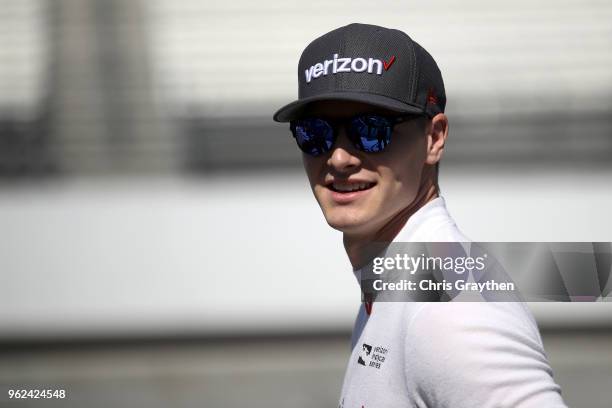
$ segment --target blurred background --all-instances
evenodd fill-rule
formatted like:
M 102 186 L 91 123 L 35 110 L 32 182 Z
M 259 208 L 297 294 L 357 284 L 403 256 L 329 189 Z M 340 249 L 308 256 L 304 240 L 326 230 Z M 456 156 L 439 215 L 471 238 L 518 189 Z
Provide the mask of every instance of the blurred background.
M 612 2 L 591 0 L 488 2 L 483 0 L 412 2 L 238 0 L 222 3 L 205 0 L 24 0 L 4 2 L 0 12 L 0 393 L 0 406 L 36 406 L 40 401 L 7 401 L 8 388 L 54 387 L 67 389 L 68 400 L 44 402 L 49 406 L 212 407 L 336 407 L 349 351 L 349 336 L 360 301 L 359 289 L 341 244 L 341 235 L 326 225 L 302 173 L 300 154 L 285 125 L 271 121 L 273 111 L 297 97 L 297 62 L 303 48 L 322 33 L 355 21 L 402 29 L 434 55 L 445 78 L 451 132 L 441 170 L 441 187 L 450 212 L 467 236 L 478 241 L 612 241 Z M 570 406 L 610 408 L 612 394 L 612 301 L 587 304 L 530 304 L 541 328 L 548 356 Z

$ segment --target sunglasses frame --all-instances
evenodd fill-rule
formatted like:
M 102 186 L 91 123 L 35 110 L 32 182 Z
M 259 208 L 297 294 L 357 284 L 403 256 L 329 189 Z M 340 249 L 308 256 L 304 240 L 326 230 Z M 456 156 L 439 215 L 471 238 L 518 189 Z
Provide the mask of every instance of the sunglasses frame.
M 301 151 L 313 157 L 318 157 L 332 150 L 338 138 L 338 130 L 339 124 L 343 123 L 347 130 L 346 134 L 353 145 L 359 150 L 365 153 L 374 154 L 384 151 L 391 142 L 391 136 L 396 125 L 405 121 L 418 118 L 424 116 L 417 114 L 408 114 L 391 116 L 387 115 L 373 114 L 366 113 L 357 115 L 344 119 L 328 119 L 320 117 L 306 117 L 290 121 L 290 130 L 297 144 Z M 321 149 L 321 153 L 315 154 L 305 150 L 299 143 L 296 134 L 296 122 L 305 120 L 318 120 L 323 122 L 332 129 L 332 142 L 328 150 Z M 355 134 L 355 132 L 350 131 L 352 123 L 358 119 L 371 116 L 382 118 L 390 122 L 389 131 L 389 141 L 378 151 L 369 151 L 364 149 L 361 136 Z

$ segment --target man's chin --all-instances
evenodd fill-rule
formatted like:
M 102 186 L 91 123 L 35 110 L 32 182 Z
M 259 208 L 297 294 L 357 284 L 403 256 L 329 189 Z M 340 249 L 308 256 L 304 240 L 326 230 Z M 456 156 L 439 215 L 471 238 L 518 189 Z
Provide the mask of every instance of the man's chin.
M 358 234 L 366 233 L 369 227 L 370 221 L 364 217 L 352 217 L 340 216 L 338 217 L 330 216 L 325 218 L 329 226 L 337 230 L 346 234 Z

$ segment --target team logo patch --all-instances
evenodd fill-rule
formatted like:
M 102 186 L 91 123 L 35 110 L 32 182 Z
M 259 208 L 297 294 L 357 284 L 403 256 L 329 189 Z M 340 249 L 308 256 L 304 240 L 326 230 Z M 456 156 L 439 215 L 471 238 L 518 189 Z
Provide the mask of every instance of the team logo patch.
M 357 363 L 366 367 L 372 367 L 378 369 L 380 369 L 385 361 L 387 356 L 388 350 L 387 348 L 380 346 L 373 346 L 366 343 L 362 343 L 362 348 L 358 356 Z
M 382 75 L 384 71 L 389 70 L 396 60 L 395 54 L 387 60 L 383 60 L 378 58 L 368 57 L 358 57 L 354 58 L 346 57 L 339 57 L 337 53 L 331 59 L 316 63 L 305 70 L 305 77 L 306 83 L 310 83 L 314 79 L 324 76 L 340 73 L 356 72 L 357 73 L 367 72 L 369 74 Z

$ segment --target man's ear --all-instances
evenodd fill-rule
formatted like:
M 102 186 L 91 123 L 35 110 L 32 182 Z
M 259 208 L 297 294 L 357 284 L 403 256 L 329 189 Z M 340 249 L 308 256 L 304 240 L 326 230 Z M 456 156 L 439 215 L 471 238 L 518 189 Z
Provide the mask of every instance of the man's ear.
M 448 119 L 445 114 L 439 113 L 430 120 L 426 130 L 427 136 L 427 152 L 426 163 L 432 165 L 433 165 L 439 162 L 442 156 L 449 129 Z

